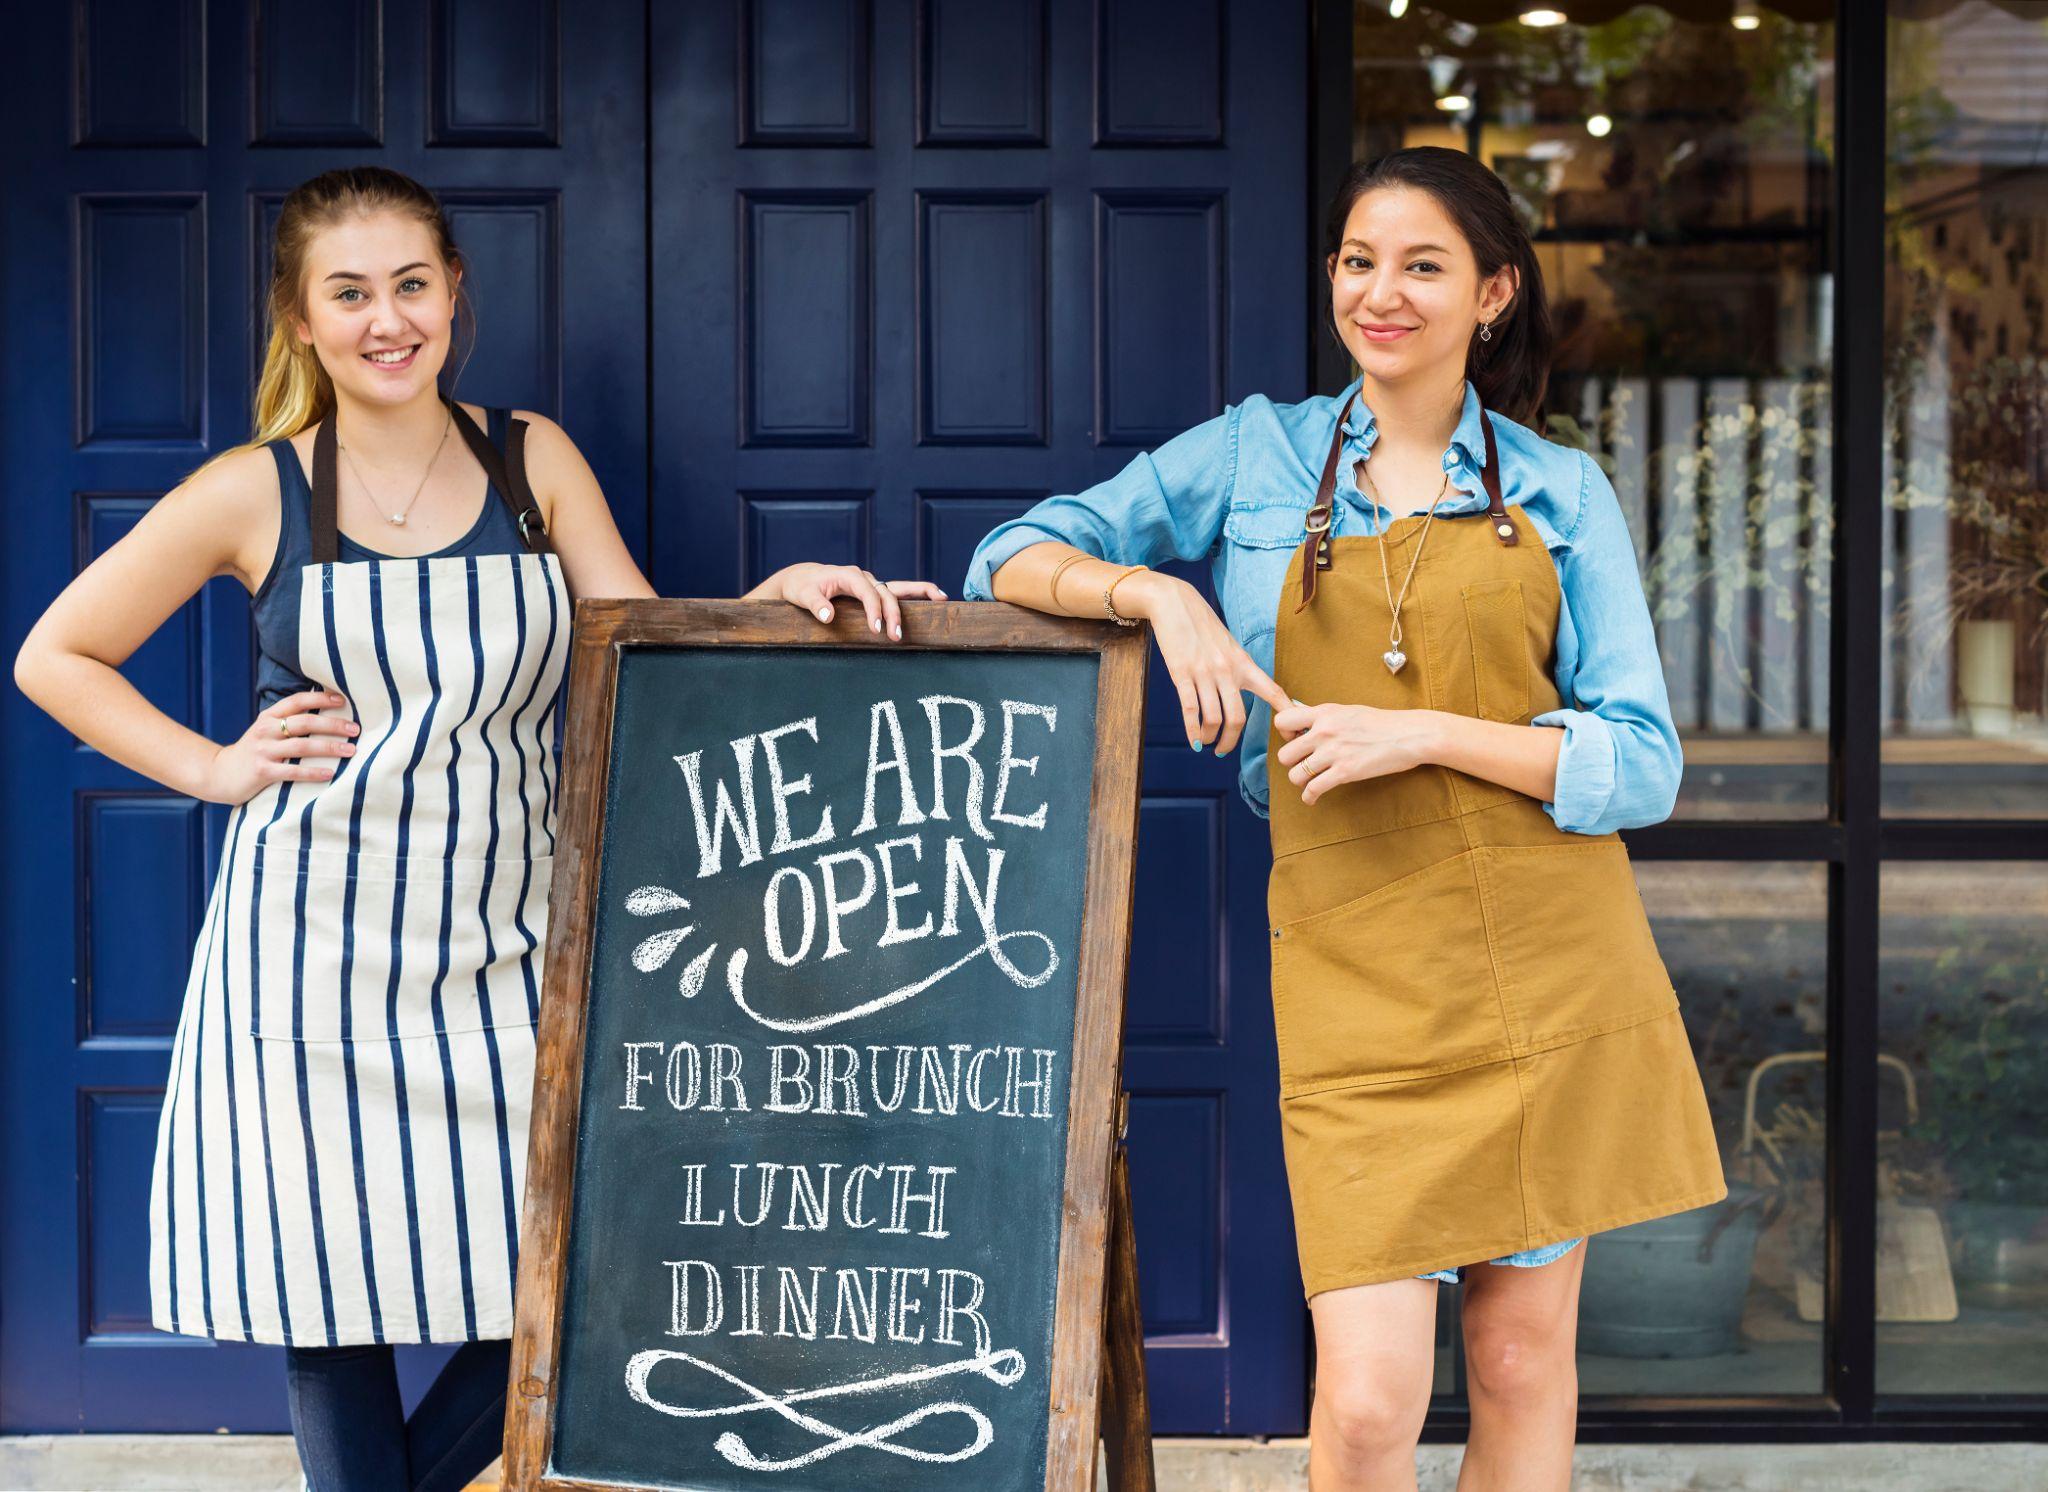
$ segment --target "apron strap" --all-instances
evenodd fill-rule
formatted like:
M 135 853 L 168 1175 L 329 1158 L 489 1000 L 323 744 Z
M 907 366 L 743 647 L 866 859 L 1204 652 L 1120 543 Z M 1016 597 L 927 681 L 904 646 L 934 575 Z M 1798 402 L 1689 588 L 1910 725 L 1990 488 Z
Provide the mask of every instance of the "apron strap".
M 1504 547 L 1512 547 L 1518 543 L 1517 529 L 1505 509 L 1500 474 L 1500 464 L 1493 425 L 1482 404 L 1481 421 L 1484 438 L 1485 462 L 1481 475 L 1489 499 L 1488 514 L 1496 535 Z
M 1301 553 L 1302 595 L 1295 609 L 1297 613 L 1312 601 L 1315 591 L 1317 571 L 1330 567 L 1331 559 L 1329 532 L 1333 518 L 1335 476 L 1342 445 L 1344 421 L 1353 401 L 1348 398 L 1346 404 L 1339 412 L 1314 502 L 1304 519 L 1306 531 Z
M 552 553 L 545 522 L 527 479 L 523 449 L 527 421 L 511 420 L 507 434 L 507 453 L 502 455 L 459 403 L 443 399 L 450 405 L 453 421 L 474 456 L 485 469 L 492 486 L 513 515 L 523 544 L 530 553 Z M 335 563 L 339 555 L 338 524 L 337 443 L 334 426 L 334 409 L 330 407 L 315 432 L 311 505 L 310 559 L 315 564 Z
M 524 449 L 527 421 L 510 420 L 507 427 L 506 452 L 503 456 L 462 407 L 451 401 L 454 421 L 470 449 L 510 508 L 521 539 L 530 553 L 542 554 L 552 552 L 544 519 L 526 478 Z
M 1331 567 L 1331 550 L 1329 533 L 1333 518 L 1335 476 L 1342 445 L 1344 420 L 1353 401 L 1347 400 L 1337 419 L 1315 499 L 1305 517 L 1305 536 L 1302 547 L 1302 593 L 1295 609 L 1297 613 L 1314 599 L 1317 571 Z M 1496 438 L 1492 423 L 1482 402 L 1481 421 L 1486 459 L 1481 474 L 1489 500 L 1487 511 L 1495 533 L 1504 547 L 1518 544 L 1518 532 L 1505 507 Z

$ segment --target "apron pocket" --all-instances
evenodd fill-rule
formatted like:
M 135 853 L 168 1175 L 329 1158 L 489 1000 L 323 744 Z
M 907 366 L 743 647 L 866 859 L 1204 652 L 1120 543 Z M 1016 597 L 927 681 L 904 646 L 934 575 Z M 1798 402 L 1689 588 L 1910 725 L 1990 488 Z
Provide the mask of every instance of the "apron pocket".
M 1481 719 L 1519 723 L 1529 712 L 1529 650 L 1521 580 L 1499 579 L 1471 584 L 1462 587 L 1475 678 L 1477 713 Z
M 258 998 L 247 1019 L 249 1035 L 304 1042 L 383 1041 L 499 1027 L 531 1027 L 528 979 L 538 995 L 553 856 L 473 858 L 309 851 L 302 871 L 296 851 L 280 848 L 258 859 L 264 870 Z
M 1495 932 L 1505 996 L 1526 1040 L 1536 1048 L 1649 1019 L 1676 1007 L 1677 996 L 1655 943 L 1624 844 L 1616 838 L 1586 842 L 1486 848 L 1477 852 L 1476 866 Z
M 1506 1057 L 1508 1043 L 1470 851 L 1462 852 L 1330 909 L 1277 926 L 1271 935 L 1273 995 L 1282 1097 L 1361 1083 L 1393 1081 Z

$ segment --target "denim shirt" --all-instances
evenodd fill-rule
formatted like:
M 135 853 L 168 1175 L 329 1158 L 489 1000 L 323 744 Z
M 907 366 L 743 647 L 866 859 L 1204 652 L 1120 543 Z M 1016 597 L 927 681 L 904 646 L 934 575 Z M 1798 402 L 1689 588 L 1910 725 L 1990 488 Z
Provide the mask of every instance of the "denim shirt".
M 1015 552 L 1051 539 L 1123 565 L 1208 558 L 1224 620 L 1239 643 L 1270 675 L 1281 586 L 1314 497 L 1337 414 L 1362 379 L 1338 395 L 1279 405 L 1258 394 L 1134 459 L 1118 474 L 1077 494 L 1050 496 L 983 536 L 971 559 L 963 593 L 968 599 L 992 599 L 991 576 Z M 1661 822 L 1674 806 L 1683 760 L 1631 537 L 1611 482 L 1589 457 L 1492 412 L 1505 502 L 1521 506 L 1556 564 L 1561 590 L 1553 675 L 1565 707 L 1535 715 L 1532 725 L 1562 728 L 1554 800 L 1542 806 L 1560 829 L 1588 835 Z M 1461 419 L 1442 458 L 1451 484 L 1438 513 L 1474 512 L 1488 505 L 1481 474 L 1485 457 L 1479 396 L 1468 379 Z M 1332 533 L 1371 535 L 1379 529 L 1372 500 L 1356 486 L 1353 464 L 1376 440 L 1376 418 L 1361 398 L 1351 406 L 1337 476 Z M 1260 816 L 1268 815 L 1266 756 L 1270 708 L 1249 695 L 1249 711 L 1240 749 L 1239 791 Z M 1377 658 L 1377 643 L 1359 657 Z

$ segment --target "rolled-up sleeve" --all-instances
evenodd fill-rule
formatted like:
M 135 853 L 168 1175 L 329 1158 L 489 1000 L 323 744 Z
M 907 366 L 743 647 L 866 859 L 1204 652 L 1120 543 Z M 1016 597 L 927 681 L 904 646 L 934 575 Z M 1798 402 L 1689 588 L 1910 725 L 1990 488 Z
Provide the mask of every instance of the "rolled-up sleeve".
M 1560 693 L 1570 706 L 1535 715 L 1531 724 L 1562 727 L 1554 801 L 1542 805 L 1560 829 L 1591 835 L 1657 823 L 1671 815 L 1684 766 L 1651 618 L 1626 521 L 1608 477 L 1584 452 L 1579 452 L 1581 498 L 1576 521 L 1556 559 L 1572 638 L 1559 637 Z
M 1214 418 L 1173 437 L 1150 453 L 1138 455 L 1116 475 L 1078 493 L 1048 496 L 1014 519 L 998 525 L 982 538 L 971 557 L 962 593 L 967 600 L 992 600 L 992 575 L 1017 552 L 1042 541 L 1061 541 L 1101 558 L 1128 565 L 1154 565 L 1168 559 L 1198 560 L 1209 552 L 1219 536 L 1234 477 L 1239 408 L 1234 405 Z

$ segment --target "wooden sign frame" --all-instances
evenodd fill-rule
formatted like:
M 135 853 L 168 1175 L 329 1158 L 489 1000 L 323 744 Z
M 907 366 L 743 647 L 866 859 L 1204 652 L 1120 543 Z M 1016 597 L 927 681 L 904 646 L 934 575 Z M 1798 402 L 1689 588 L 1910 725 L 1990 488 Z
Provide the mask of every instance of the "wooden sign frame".
M 829 625 L 778 602 L 581 599 L 574 608 L 561 800 L 537 1049 L 505 1434 L 503 1485 L 511 1492 L 613 1492 L 616 1486 L 549 1474 L 597 896 L 618 677 L 624 649 L 643 647 L 881 648 L 896 651 L 1002 650 L 1095 653 L 1099 658 L 1085 888 L 1079 948 L 1049 1394 L 1045 1492 L 1091 1492 L 1099 1426 L 1109 1437 L 1113 1486 L 1149 1492 L 1151 1467 L 1119 1081 L 1150 628 L 1057 617 L 1000 603 L 902 602 L 904 640 L 887 642 L 870 630 L 861 607 L 843 597 Z M 1098 1426 L 1106 1399 L 1111 1421 Z

